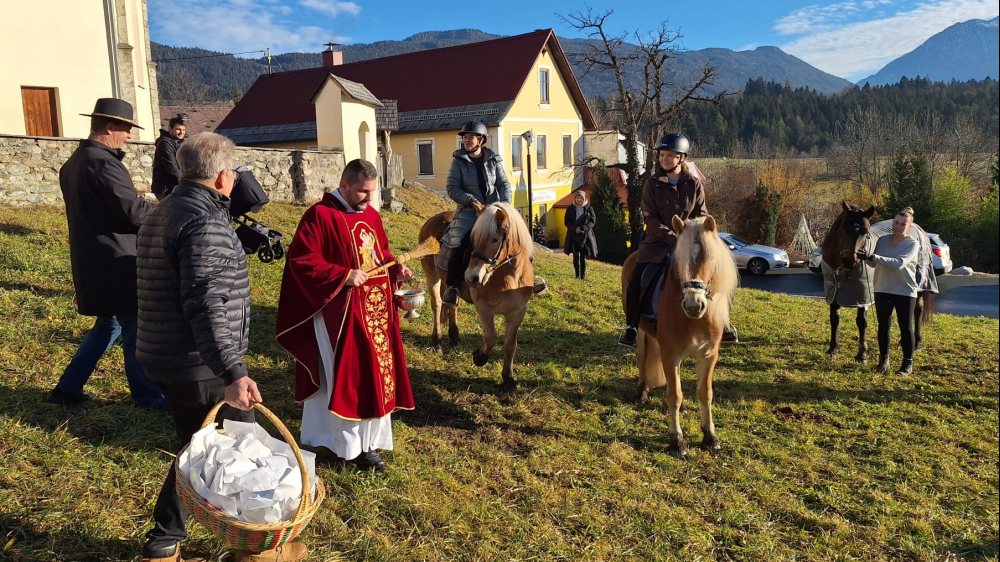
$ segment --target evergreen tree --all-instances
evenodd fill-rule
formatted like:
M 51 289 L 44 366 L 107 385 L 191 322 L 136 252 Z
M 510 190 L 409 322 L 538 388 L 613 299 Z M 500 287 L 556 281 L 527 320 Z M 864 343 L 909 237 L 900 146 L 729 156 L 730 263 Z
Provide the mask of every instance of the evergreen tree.
M 590 202 L 596 214 L 596 221 L 594 232 L 599 248 L 599 259 L 606 262 L 618 264 L 623 263 L 628 254 L 629 226 L 625 210 L 618 196 L 617 190 L 608 175 L 607 170 L 602 161 L 594 169 L 594 176 L 596 180 Z
M 894 161 L 889 174 L 889 186 L 888 193 L 880 207 L 880 217 L 892 217 L 905 207 L 913 208 L 917 222 L 923 224 L 933 224 L 933 212 L 931 204 L 933 185 L 929 162 L 921 146 L 910 146 L 901 150 Z

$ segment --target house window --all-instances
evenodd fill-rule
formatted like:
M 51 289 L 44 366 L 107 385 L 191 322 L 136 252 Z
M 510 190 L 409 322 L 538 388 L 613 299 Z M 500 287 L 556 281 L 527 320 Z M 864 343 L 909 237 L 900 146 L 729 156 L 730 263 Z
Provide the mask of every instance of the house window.
M 562 147 L 564 168 L 568 168 L 572 167 L 574 163 L 572 145 L 572 135 L 562 135 Z
M 511 135 L 511 160 L 512 170 L 522 170 L 522 154 L 521 135 Z
M 546 150 L 546 135 L 536 135 L 537 159 L 537 169 L 547 169 Z
M 541 68 L 539 72 L 540 103 L 545 104 L 550 104 L 550 98 L 549 94 L 550 92 L 549 69 Z
M 547 204 L 540 204 L 538 210 L 538 220 L 543 230 L 543 231 L 547 230 Z
M 434 175 L 433 150 L 433 141 L 417 141 L 418 165 L 418 176 L 430 176 Z

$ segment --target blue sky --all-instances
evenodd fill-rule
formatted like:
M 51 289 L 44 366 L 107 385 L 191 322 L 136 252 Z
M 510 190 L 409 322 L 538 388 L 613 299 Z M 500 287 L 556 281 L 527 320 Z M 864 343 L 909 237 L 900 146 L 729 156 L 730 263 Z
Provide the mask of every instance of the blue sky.
M 1000 11 L 996 0 L 852 0 L 822 3 L 794 0 L 759 2 L 724 0 L 704 2 L 631 2 L 590 0 L 594 12 L 615 11 L 606 24 L 608 31 L 651 32 L 662 20 L 682 36 L 676 45 L 689 50 L 713 47 L 744 50 L 767 45 L 776 46 L 826 72 L 855 81 L 870 74 L 952 24 L 972 19 L 993 19 Z M 272 52 L 319 52 L 327 41 L 349 44 L 402 39 L 417 32 L 472 28 L 508 36 L 551 26 L 560 36 L 582 37 L 559 17 L 587 6 L 579 0 L 502 0 L 495 2 L 332 0 L 149 0 L 149 15 L 152 41 L 175 46 L 198 47 L 225 52 L 243 52 L 270 48 Z

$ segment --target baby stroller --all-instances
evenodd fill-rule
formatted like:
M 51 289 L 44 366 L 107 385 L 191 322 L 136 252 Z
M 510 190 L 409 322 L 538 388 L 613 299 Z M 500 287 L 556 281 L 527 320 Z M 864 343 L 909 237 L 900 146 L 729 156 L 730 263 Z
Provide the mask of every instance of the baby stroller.
M 251 217 L 248 212 L 258 212 L 269 200 L 265 192 L 250 170 L 241 165 L 234 170 L 238 173 L 231 196 L 230 213 L 236 225 L 235 232 L 247 255 L 256 254 L 262 263 L 268 263 L 283 257 L 285 253 L 282 244 L 282 235 L 265 224 Z

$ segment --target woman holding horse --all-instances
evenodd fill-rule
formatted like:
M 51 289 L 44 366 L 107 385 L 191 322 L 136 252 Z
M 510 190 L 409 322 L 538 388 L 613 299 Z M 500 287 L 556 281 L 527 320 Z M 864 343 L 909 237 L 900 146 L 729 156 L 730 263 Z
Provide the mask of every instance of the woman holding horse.
M 882 373 L 889 372 L 889 333 L 891 316 L 895 310 L 899 329 L 903 358 L 898 373 L 911 373 L 913 364 L 914 336 L 914 312 L 918 289 L 916 278 L 916 270 L 919 247 L 917 241 L 910 237 L 909 231 L 913 223 L 913 209 L 908 207 L 898 213 L 893 220 L 892 233 L 879 238 L 873 252 L 869 253 L 862 249 L 858 251 L 858 257 L 874 263 L 874 300 L 878 325 L 877 336 L 880 358 L 876 371 Z
M 564 252 L 573 255 L 573 261 L 576 278 L 581 280 L 585 279 L 586 265 L 586 257 L 597 257 L 597 244 L 593 229 L 596 223 L 596 213 L 588 201 L 585 191 L 581 189 L 575 192 L 573 206 L 566 210 L 564 221 L 567 231 Z

